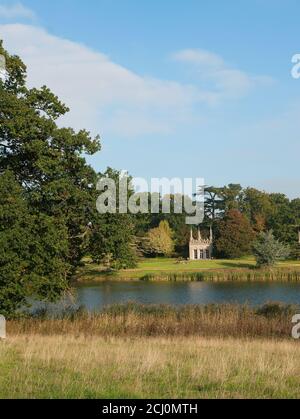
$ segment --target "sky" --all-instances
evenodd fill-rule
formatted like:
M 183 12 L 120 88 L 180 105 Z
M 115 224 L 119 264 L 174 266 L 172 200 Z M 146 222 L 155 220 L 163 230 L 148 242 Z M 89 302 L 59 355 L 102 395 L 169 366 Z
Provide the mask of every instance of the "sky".
M 207 185 L 222 186 L 229 183 L 241 183 L 244 187 L 251 186 L 271 192 L 282 192 L 293 198 L 300 196 L 299 158 L 300 154 L 300 80 L 292 77 L 292 57 L 300 52 L 300 0 L 134 0 L 25 0 L 21 2 L 0 0 L 0 36 L 9 52 L 19 54 L 28 66 L 28 85 L 39 87 L 46 84 L 71 108 L 70 113 L 60 120 L 58 124 L 87 129 L 94 135 L 101 134 L 102 151 L 87 160 L 101 173 L 107 166 L 126 171 L 136 177 L 153 178 L 204 178 Z

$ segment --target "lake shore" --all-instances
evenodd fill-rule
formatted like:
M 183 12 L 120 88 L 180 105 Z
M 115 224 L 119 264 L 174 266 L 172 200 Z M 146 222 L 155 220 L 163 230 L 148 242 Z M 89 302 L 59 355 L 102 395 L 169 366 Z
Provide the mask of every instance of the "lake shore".
M 145 259 L 140 261 L 136 269 L 123 270 L 119 271 L 108 271 L 90 261 L 86 261 L 85 266 L 78 270 L 74 283 L 81 284 L 102 282 L 109 281 L 138 281 L 142 280 L 147 281 L 251 281 L 255 282 L 282 281 L 300 281 L 300 261 L 290 261 L 278 263 L 273 269 L 256 269 L 254 259 L 248 258 L 233 260 L 186 261 L 179 261 L 175 259 L 161 258 L 155 259 Z
M 39 312 L 33 317 L 26 317 L 8 322 L 8 333 L 14 335 L 67 335 L 71 333 L 88 336 L 114 337 L 130 337 L 192 336 L 225 338 L 229 337 L 236 338 L 267 338 L 290 339 L 292 331 L 292 317 L 300 312 L 300 306 L 288 304 L 270 303 L 257 307 L 252 307 L 248 305 L 230 304 L 184 305 L 145 305 L 133 303 L 117 304 L 106 307 L 96 314 L 79 309 L 68 309 L 64 312 L 52 317 L 46 312 Z

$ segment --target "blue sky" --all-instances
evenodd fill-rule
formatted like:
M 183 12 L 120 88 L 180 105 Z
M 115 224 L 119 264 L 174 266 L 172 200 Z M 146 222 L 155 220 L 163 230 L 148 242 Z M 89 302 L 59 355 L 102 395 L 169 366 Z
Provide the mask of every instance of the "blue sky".
M 296 0 L 179 0 L 90 0 L 86 2 L 75 0 L 46 1 L 26 0 L 20 2 L 0 0 L 0 35 L 8 49 L 21 55 L 28 65 L 29 83 L 33 85 L 47 84 L 73 108 L 71 114 L 59 123 L 79 128 L 84 127 L 102 136 L 103 151 L 89 160 L 99 172 L 108 166 L 128 170 L 132 175 L 140 177 L 204 177 L 207 184 L 222 185 L 232 182 L 273 191 L 286 192 L 290 197 L 300 196 L 299 156 L 300 152 L 300 80 L 291 78 L 292 56 L 300 51 L 300 2 Z

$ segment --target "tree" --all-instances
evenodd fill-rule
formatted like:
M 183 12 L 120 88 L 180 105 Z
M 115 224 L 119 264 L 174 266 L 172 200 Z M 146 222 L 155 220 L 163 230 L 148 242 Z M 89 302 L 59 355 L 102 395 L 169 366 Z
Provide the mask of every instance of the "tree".
M 45 86 L 40 89 L 30 89 L 26 87 L 26 67 L 19 58 L 8 54 L 0 42 L 0 54 L 4 55 L 6 59 L 7 78 L 0 83 L 0 173 L 9 170 L 13 172 L 16 179 L 25 190 L 30 213 L 38 216 L 42 214 L 46 217 L 55 217 L 58 225 L 62 225 L 66 227 L 68 239 L 68 251 L 66 257 L 74 273 L 86 250 L 86 231 L 91 218 L 91 214 L 94 203 L 94 191 L 97 178 L 95 171 L 87 164 L 83 154 L 90 155 L 100 150 L 99 137 L 92 138 L 87 131 L 83 130 L 76 132 L 70 128 L 59 128 L 56 123 L 57 119 L 68 112 L 68 108 Z
M 258 233 L 265 230 L 267 222 L 270 218 L 274 212 L 274 207 L 269 194 L 265 192 L 260 191 L 254 188 L 248 188 L 243 191 L 242 207 L 241 209 L 243 214 L 247 216 L 250 221 L 252 226 L 254 230 Z
M 256 259 L 258 267 L 270 267 L 274 266 L 277 261 L 284 259 L 288 257 L 290 253 L 290 248 L 276 240 L 274 236 L 272 231 L 266 232 L 261 232 L 256 241 L 253 245 L 253 253 Z
M 222 219 L 228 211 L 233 209 L 240 210 L 242 206 L 243 192 L 243 187 L 239 184 L 229 184 L 228 186 L 220 187 L 207 186 L 204 188 L 205 196 L 205 218 L 211 222 L 218 219 Z
M 25 305 L 26 299 L 30 296 L 49 301 L 54 301 L 67 287 L 67 278 L 69 267 L 66 258 L 68 248 L 67 233 L 65 227 L 59 225 L 55 219 L 45 215 L 34 215 L 30 214 L 24 195 L 24 191 L 15 178 L 12 172 L 7 171 L 0 175 L 0 312 L 8 318 L 14 316 L 21 307 Z
M 136 265 L 136 248 L 134 215 L 130 214 L 119 214 L 120 207 L 119 202 L 119 181 L 122 175 L 119 171 L 108 168 L 104 173 L 97 176 L 100 178 L 108 178 L 115 181 L 116 189 L 116 214 L 109 213 L 101 214 L 97 212 L 94 203 L 94 208 L 89 236 L 89 242 L 87 248 L 94 262 L 105 265 L 109 268 L 117 269 L 134 268 Z M 127 187 L 128 191 L 127 202 L 134 192 L 131 186 L 131 177 L 127 177 Z
M 224 187 L 220 189 L 221 207 L 226 215 L 226 213 L 231 210 L 240 210 L 242 197 L 242 192 L 243 190 L 241 185 L 239 184 L 228 184 L 230 185 Z
M 228 211 L 228 212 L 224 219 L 219 222 L 217 226 L 217 239 L 215 245 L 218 255 L 227 258 L 238 258 L 250 252 L 252 243 L 255 236 L 249 221 L 242 213 L 233 209 Z
M 300 260 L 300 245 L 298 242 L 294 244 L 291 247 L 291 251 L 290 255 L 291 259 L 296 260 Z
M 210 187 L 205 187 L 205 217 L 213 221 L 217 218 L 220 212 L 224 207 L 222 199 L 220 197 L 222 193 L 222 188 Z
M 161 221 L 158 227 L 150 230 L 147 234 L 144 241 L 144 251 L 146 254 L 158 256 L 171 256 L 174 251 L 173 233 L 167 221 Z
M 134 225 L 127 214 L 104 214 L 97 217 L 97 221 L 94 221 L 89 245 L 89 253 L 95 263 L 106 265 L 109 268 L 118 269 L 134 268 L 136 265 L 136 257 L 135 242 L 133 233 L 134 229 Z
M 186 223 L 186 217 L 190 216 L 186 212 L 184 208 L 184 196 L 179 194 L 175 195 L 171 194 L 172 195 L 165 195 L 164 197 L 160 197 L 160 213 L 152 216 L 153 221 L 152 226 L 156 226 L 160 224 L 161 221 L 166 221 L 172 231 L 172 237 L 174 246 L 176 253 L 180 254 L 183 256 L 187 256 L 189 239 L 190 237 L 190 227 Z M 162 208 L 164 200 L 169 200 L 170 204 L 170 213 L 163 214 Z M 181 213 L 176 213 L 176 202 L 182 202 L 183 207 Z
M 272 203 L 273 209 L 272 213 L 268 219 L 267 224 L 267 229 L 272 230 L 275 237 L 279 240 L 284 243 L 289 244 L 295 243 L 297 237 L 296 232 L 297 211 L 294 212 L 290 201 L 284 194 L 274 193 L 270 195 L 270 199 Z
M 91 246 L 96 259 L 101 255 L 107 256 L 112 254 L 114 267 L 133 266 L 134 257 L 131 221 L 127 216 L 99 217 L 95 210 L 97 174 L 87 163 L 83 155 L 92 155 L 101 149 L 98 135 L 93 139 L 85 129 L 77 132 L 70 128 L 59 128 L 56 121 L 69 110 L 47 87 L 29 89 L 26 85 L 26 67 L 19 57 L 9 55 L 4 49 L 0 40 L 0 54 L 4 55 L 6 60 L 6 77 L 0 81 L 0 174 L 4 190 L 2 211 L 4 215 L 0 220 L 1 238 L 1 304 L 2 312 L 12 312 L 23 304 L 30 292 L 42 299 L 52 300 L 58 298 L 67 287 L 72 276 Z M 8 216 L 7 202 L 16 202 L 16 212 L 18 216 L 15 220 Z M 91 237 L 97 223 L 101 224 L 100 234 Z M 6 223 L 6 219 L 10 220 L 11 230 Z M 5 182 L 12 187 L 6 189 Z

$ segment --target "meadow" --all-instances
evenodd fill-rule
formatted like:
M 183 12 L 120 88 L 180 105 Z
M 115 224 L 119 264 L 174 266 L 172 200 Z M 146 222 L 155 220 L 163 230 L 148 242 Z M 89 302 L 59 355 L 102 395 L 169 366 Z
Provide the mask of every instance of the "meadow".
M 81 312 L 71 313 L 60 319 L 52 319 L 39 317 L 9 321 L 7 327 L 8 339 L 0 342 L 0 398 L 44 398 L 48 399 L 99 398 L 117 399 L 122 398 L 210 398 L 300 398 L 300 343 L 291 339 L 291 317 L 299 308 L 273 304 L 256 309 L 238 306 L 190 306 L 179 308 L 164 306 L 142 306 L 130 304 L 107 308 L 102 313 L 90 315 Z
M 88 341 L 84 336 L 70 334 L 65 336 L 59 335 L 44 336 L 38 335 L 14 336 L 6 342 L 0 343 L 0 398 L 45 398 L 49 399 L 62 398 L 149 398 L 300 398 L 300 347 L 298 343 L 290 341 L 210 339 L 196 337 L 156 338 L 112 338 L 90 337 Z

